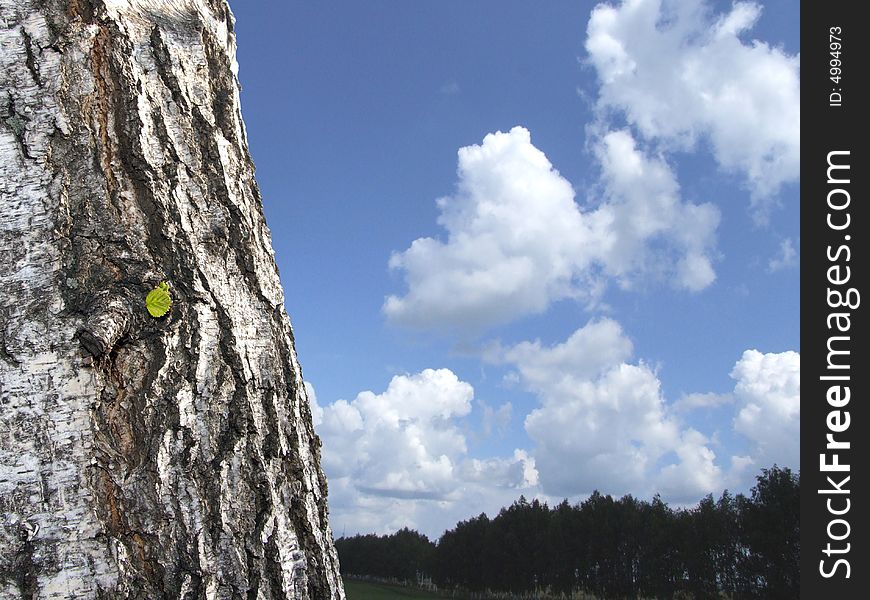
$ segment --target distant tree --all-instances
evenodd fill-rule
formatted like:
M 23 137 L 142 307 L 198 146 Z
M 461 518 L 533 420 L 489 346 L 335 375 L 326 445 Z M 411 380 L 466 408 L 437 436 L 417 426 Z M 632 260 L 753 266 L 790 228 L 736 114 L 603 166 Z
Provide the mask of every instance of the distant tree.
M 339 538 L 335 543 L 340 558 L 341 572 L 346 575 L 366 575 L 410 581 L 415 581 L 418 573 L 431 574 L 436 546 L 424 535 L 406 527 L 389 536 L 378 536 L 371 534 Z
M 534 499 L 530 504 L 523 496 L 509 507 L 501 510 L 498 516 L 491 523 L 487 546 L 495 553 L 495 560 L 489 563 L 489 571 L 498 571 L 497 579 L 502 585 L 502 589 L 518 592 L 531 591 L 544 584 L 544 576 L 548 569 L 547 564 L 546 536 L 550 515 L 548 506 Z
M 716 504 L 711 495 L 707 495 L 692 511 L 681 511 L 680 520 L 682 543 L 682 561 L 685 567 L 685 576 L 684 587 L 693 597 L 713 597 L 720 590 L 719 581 L 720 564 L 719 556 L 724 546 L 724 537 L 725 533 Z
M 741 498 L 740 532 L 745 551 L 743 562 L 745 591 L 749 596 L 776 599 L 798 598 L 800 588 L 799 566 L 800 548 L 800 476 L 787 468 L 780 468 L 775 465 L 770 469 L 764 469 L 757 479 L 757 484 L 752 490 L 750 499 Z
M 595 490 L 592 495 L 579 506 L 583 523 L 587 533 L 587 541 L 588 553 L 587 558 L 586 589 L 598 595 L 606 597 L 617 597 L 625 595 L 625 588 L 630 586 L 625 582 L 626 574 L 620 554 L 621 533 L 620 510 L 610 495 L 603 496 Z
M 742 547 L 740 539 L 739 516 L 738 501 L 725 490 L 717 503 L 716 508 L 719 521 L 719 542 L 716 558 L 716 566 L 719 588 L 727 594 L 735 594 L 739 588 L 739 576 L 738 567 L 742 553 Z
M 415 580 L 418 573 L 432 574 L 432 563 L 435 551 L 435 545 L 429 540 L 427 536 L 407 528 L 403 528 L 388 538 L 388 551 L 394 562 L 392 570 L 395 577 L 404 580 Z
M 567 593 L 576 588 L 578 579 L 576 574 L 583 568 L 581 554 L 586 545 L 582 530 L 578 526 L 577 512 L 566 499 L 556 506 L 551 513 L 546 536 L 546 545 L 545 549 L 546 561 L 545 576 L 547 584 L 557 593 Z
M 445 532 L 439 541 L 435 556 L 435 577 L 440 583 L 450 585 L 461 585 L 472 590 L 484 590 L 487 582 L 493 580 L 487 558 L 495 553 L 487 546 L 489 539 L 488 533 L 490 521 L 486 514 L 482 514 L 473 519 L 461 522 L 452 530 Z
M 674 537 L 676 525 L 676 515 L 656 494 L 651 503 L 643 503 L 640 508 L 640 542 L 637 579 L 638 590 L 645 596 L 665 598 L 672 597 L 676 588 L 676 583 L 682 576 L 683 571 Z

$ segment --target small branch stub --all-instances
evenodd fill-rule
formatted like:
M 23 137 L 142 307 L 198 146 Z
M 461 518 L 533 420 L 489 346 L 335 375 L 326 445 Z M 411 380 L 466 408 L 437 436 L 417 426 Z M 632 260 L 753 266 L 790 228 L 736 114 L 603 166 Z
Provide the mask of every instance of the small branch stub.
M 127 303 L 123 297 L 117 296 L 101 302 L 98 309 L 88 320 L 79 335 L 80 343 L 94 358 L 110 352 L 119 338 L 127 332 L 131 317 L 130 311 Z

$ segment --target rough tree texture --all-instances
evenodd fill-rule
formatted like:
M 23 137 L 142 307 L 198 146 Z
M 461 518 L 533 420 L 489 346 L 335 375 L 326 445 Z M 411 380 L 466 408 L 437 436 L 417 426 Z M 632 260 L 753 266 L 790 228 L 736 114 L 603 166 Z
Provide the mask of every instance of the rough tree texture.
M 315 436 L 240 114 L 232 17 L 224 0 L 0 0 L 0 467 L 0 598 L 154 598 L 342 599 L 343 593 L 327 518 L 326 483 L 319 465 L 319 439 Z M 169 282 L 174 304 L 168 316 L 154 320 L 145 309 L 146 293 L 162 280 Z

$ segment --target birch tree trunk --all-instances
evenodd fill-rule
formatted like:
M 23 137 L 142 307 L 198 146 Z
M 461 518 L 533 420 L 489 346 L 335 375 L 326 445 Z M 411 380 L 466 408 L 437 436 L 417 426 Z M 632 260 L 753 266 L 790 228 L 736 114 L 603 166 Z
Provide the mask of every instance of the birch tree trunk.
M 327 517 L 326 488 L 309 408 L 240 114 L 232 15 L 224 0 L 0 0 L 0 373 L 0 598 L 340 599 L 344 597 Z M 167 316 L 153 319 L 145 309 L 145 295 L 163 280 L 169 283 L 173 304 Z

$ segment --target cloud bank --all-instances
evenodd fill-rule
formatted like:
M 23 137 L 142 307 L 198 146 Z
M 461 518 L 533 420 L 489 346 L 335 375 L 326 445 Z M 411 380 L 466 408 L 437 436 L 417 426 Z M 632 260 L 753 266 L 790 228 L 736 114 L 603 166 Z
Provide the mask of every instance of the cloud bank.
M 749 189 L 757 218 L 765 218 L 770 202 L 784 184 L 799 179 L 800 153 L 800 55 L 792 55 L 758 40 L 744 40 L 761 15 L 761 6 L 751 2 L 736 2 L 729 13 L 715 16 L 702 0 L 628 0 L 617 5 L 599 4 L 590 15 L 585 46 L 600 83 L 598 107 L 602 113 L 620 113 L 645 140 L 654 140 L 673 150 L 693 150 L 701 143 L 707 145 L 721 168 L 741 175 Z
M 432 536 L 482 510 L 494 514 L 522 494 L 557 503 L 561 498 L 581 499 L 595 490 L 618 496 L 628 493 L 647 498 L 657 492 L 669 503 L 692 504 L 708 493 L 719 493 L 723 488 L 748 489 L 759 469 L 775 464 L 799 469 L 800 357 L 796 352 L 768 353 L 748 349 L 732 368 L 733 392 L 688 394 L 671 403 L 664 397 L 657 372 L 642 361 L 632 361 L 633 345 L 617 322 L 606 318 L 591 321 L 563 341 L 549 346 L 535 340 L 491 349 L 488 360 L 509 368 L 509 378 L 530 392 L 536 403 L 523 415 L 530 446 L 503 456 L 471 457 L 468 451 L 468 437 L 488 434 L 499 414 L 508 419 L 513 406 L 504 403 L 498 411 L 475 399 L 473 387 L 446 368 L 393 377 L 384 392 L 361 391 L 352 402 L 341 400 L 321 407 L 309 384 L 315 428 L 324 441 L 323 467 L 329 479 L 332 520 L 336 530 L 390 532 L 405 526 L 416 527 Z M 684 422 L 685 413 L 709 408 L 730 410 L 732 430 L 744 441 L 739 454 L 724 454 L 717 441 Z M 483 413 L 477 433 L 465 419 L 476 405 Z
M 427 369 L 415 374 L 394 376 L 383 393 L 363 391 L 352 401 L 341 400 L 320 407 L 311 387 L 309 393 L 316 430 L 324 440 L 322 464 L 329 479 L 331 509 L 335 527 L 351 526 L 352 531 L 391 531 L 406 526 L 422 528 L 431 534 L 441 534 L 439 528 L 454 524 L 448 515 L 461 519 L 469 505 L 483 506 L 496 511 L 502 503 L 509 502 L 522 490 L 538 485 L 534 459 L 521 449 L 515 450 L 512 456 L 481 459 L 467 457 L 466 427 L 462 421 L 472 410 L 474 391 L 471 385 L 462 381 L 449 369 Z
M 734 429 L 753 442 L 754 446 L 750 456 L 758 469 L 775 464 L 796 469 L 800 468 L 800 355 L 794 351 L 764 354 L 756 350 L 747 350 L 731 372 L 731 376 L 736 382 L 734 394 L 740 404 L 734 422 Z
M 459 149 L 456 192 L 437 201 L 445 238 L 422 237 L 390 258 L 390 267 L 403 274 L 408 293 L 388 296 L 382 310 L 390 321 L 415 328 L 473 332 L 546 311 L 552 302 L 574 298 L 593 306 L 610 280 L 627 289 L 643 276 L 672 282 L 675 287 L 700 292 L 714 282 L 715 234 L 721 214 L 711 203 L 694 204 L 681 200 L 678 181 L 665 153 L 708 149 L 722 169 L 740 175 L 749 189 L 753 213 L 759 222 L 765 221 L 781 187 L 799 178 L 800 150 L 799 58 L 757 40 L 743 41 L 762 13 L 757 3 L 737 2 L 728 13 L 716 15 L 701 0 L 628 0 L 617 5 L 599 4 L 591 13 L 586 34 L 587 59 L 598 75 L 597 120 L 588 129 L 593 156 L 601 168 L 602 198 L 582 198 L 583 210 L 575 200 L 571 184 L 560 175 L 523 127 L 487 135 L 481 144 Z M 783 259 L 770 265 L 773 270 L 794 260 L 794 249 L 783 248 Z
M 644 362 L 630 363 L 633 346 L 617 322 L 610 319 L 593 320 L 576 331 L 564 342 L 549 346 L 536 342 L 523 342 L 505 350 L 501 358 L 516 369 L 521 383 L 538 398 L 540 406 L 529 413 L 525 421 L 526 432 L 535 443 L 534 453 L 543 491 L 548 495 L 573 497 L 590 493 L 596 489 L 619 495 L 630 493 L 645 496 L 662 490 L 666 498 L 679 501 L 696 500 L 721 484 L 722 475 L 706 437 L 697 431 L 684 427 L 667 406 L 657 374 Z
M 438 200 L 439 224 L 447 231 L 446 239 L 417 238 L 406 251 L 392 254 L 390 267 L 403 273 L 409 291 L 403 296 L 389 295 L 382 309 L 390 321 L 414 327 L 459 331 L 480 330 L 530 314 L 542 313 L 554 302 L 566 298 L 596 300 L 609 277 L 626 287 L 645 275 L 672 281 L 676 287 L 698 292 L 715 280 L 711 256 L 720 212 L 710 204 L 695 205 L 681 200 L 675 175 L 663 158 L 644 155 L 626 129 L 604 135 L 595 151 L 602 165 L 604 198 L 595 209 L 583 211 L 575 200 L 573 188 L 532 143 L 529 131 L 517 126 L 509 132 L 488 134 L 481 144 L 459 149 L 457 193 Z

